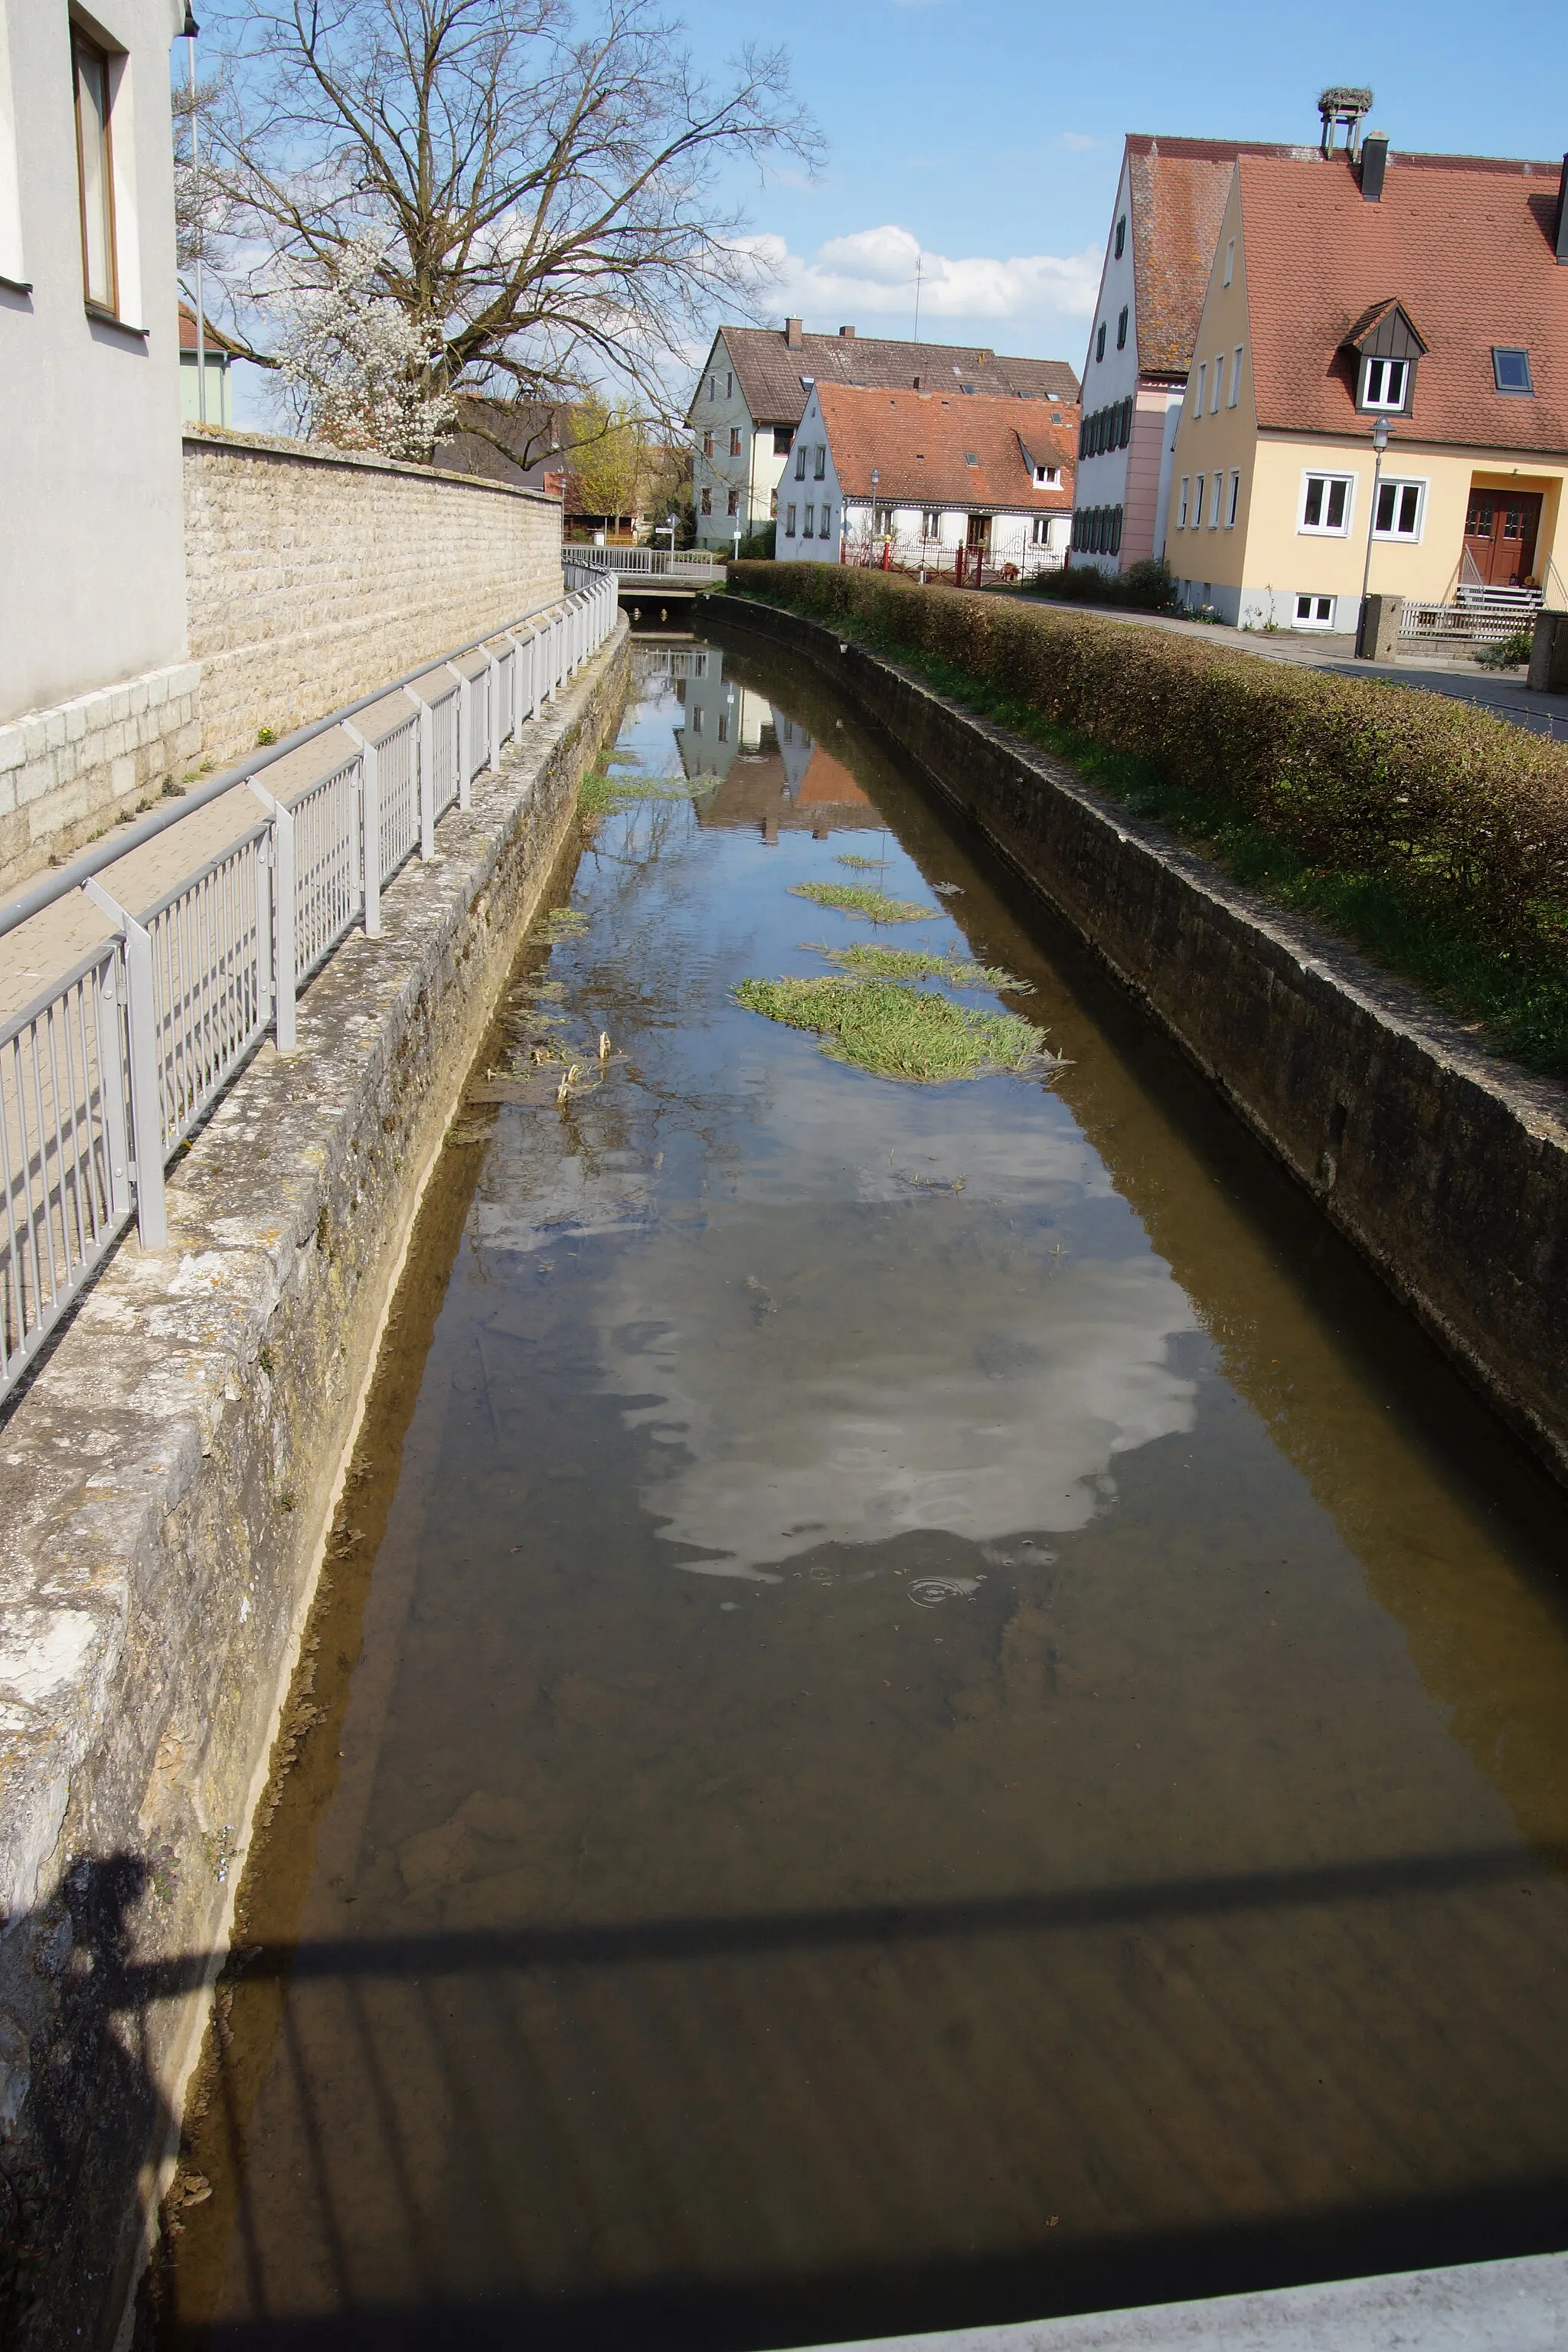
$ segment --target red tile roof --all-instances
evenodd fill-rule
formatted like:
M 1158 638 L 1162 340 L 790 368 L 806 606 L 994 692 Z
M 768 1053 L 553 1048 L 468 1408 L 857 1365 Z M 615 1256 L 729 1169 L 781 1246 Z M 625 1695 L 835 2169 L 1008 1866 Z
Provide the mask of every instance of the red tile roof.
M 1342 156 L 1288 162 L 1245 154 L 1238 164 L 1257 417 L 1261 427 L 1342 434 L 1370 429 L 1354 407 L 1354 362 L 1344 345 L 1374 307 L 1397 300 L 1429 348 L 1417 363 L 1410 418 L 1394 421 L 1394 436 L 1504 450 L 1568 451 L 1568 271 L 1556 263 L 1553 246 L 1560 164 L 1390 153 L 1381 203 L 1363 201 L 1355 168 Z M 1498 394 L 1491 358 L 1493 345 L 1529 349 L 1535 397 Z
M 196 320 L 195 311 L 182 300 L 178 306 L 179 349 L 195 353 L 197 349 Z M 209 353 L 239 354 L 243 350 L 208 319 L 205 327 L 205 348 Z
M 1079 393 L 1077 373 L 1067 362 L 1008 357 L 974 345 L 953 346 L 865 337 L 802 333 L 792 346 L 782 331 L 726 326 L 721 331 L 751 415 L 758 425 L 797 424 L 805 405 L 808 382 L 909 388 L 919 377 L 923 387 L 971 384 L 975 394 L 1073 402 Z
M 857 499 L 872 497 L 871 470 L 880 470 L 875 497 L 882 503 L 1053 513 L 1070 509 L 1079 410 L 1073 404 L 1021 404 L 1015 400 L 900 390 L 870 390 L 820 383 L 816 389 L 841 489 Z M 1036 486 L 1025 451 L 1035 463 L 1058 467 L 1062 479 L 1054 489 Z
M 1131 201 L 1139 373 L 1142 375 L 1183 381 L 1189 370 L 1218 236 L 1237 160 L 1242 154 L 1293 159 L 1317 151 L 1292 147 L 1128 134 L 1126 150 Z

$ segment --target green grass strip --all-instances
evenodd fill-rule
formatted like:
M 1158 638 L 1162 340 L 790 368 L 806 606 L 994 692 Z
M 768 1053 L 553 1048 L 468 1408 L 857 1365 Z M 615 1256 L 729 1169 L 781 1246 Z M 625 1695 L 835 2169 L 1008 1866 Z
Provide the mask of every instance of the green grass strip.
M 608 773 L 601 770 L 584 776 L 579 789 L 579 813 L 591 819 L 601 818 L 645 803 L 678 803 L 690 800 L 705 786 L 694 784 L 685 778 L 670 776 L 647 778 Z
M 807 883 L 791 886 L 792 895 L 799 896 L 819 906 L 880 923 L 896 923 L 935 919 L 939 909 L 895 898 L 865 885 Z
M 926 1083 L 973 1078 L 995 1072 L 1025 1074 L 1047 1059 L 1043 1032 L 1016 1015 L 958 1005 L 942 994 L 894 981 L 830 977 L 744 980 L 735 988 L 735 999 L 748 1009 L 795 1028 L 816 1033 L 827 1055 L 884 1078 Z

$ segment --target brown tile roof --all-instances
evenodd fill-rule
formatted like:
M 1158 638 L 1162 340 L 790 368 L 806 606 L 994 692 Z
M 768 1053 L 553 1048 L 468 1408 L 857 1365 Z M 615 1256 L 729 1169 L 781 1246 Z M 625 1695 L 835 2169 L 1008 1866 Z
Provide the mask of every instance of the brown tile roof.
M 870 390 L 819 383 L 817 395 L 841 488 L 852 497 L 871 498 L 871 468 L 879 468 L 877 499 L 888 503 L 1041 512 L 1070 510 L 1079 416 L 1077 405 L 1022 404 L 1016 400 L 902 390 Z M 1037 488 L 1025 457 L 1026 446 L 1036 463 L 1059 467 L 1062 480 L 1057 488 Z
M 972 384 L 976 394 L 1072 402 L 1079 397 L 1079 379 L 1067 362 L 1008 357 L 974 345 L 956 346 L 804 332 L 795 345 L 787 344 L 784 331 L 726 326 L 721 331 L 752 416 L 758 425 L 798 424 L 807 394 L 803 378 L 819 383 L 910 388 L 919 377 L 923 388 Z
M 1353 361 L 1343 346 L 1373 306 L 1396 299 L 1429 347 L 1417 364 L 1411 417 L 1394 422 L 1394 436 L 1505 450 L 1568 451 L 1568 273 L 1555 262 L 1553 246 L 1560 164 L 1392 153 L 1380 203 L 1363 202 L 1354 168 L 1342 158 L 1286 163 L 1250 155 L 1240 159 L 1243 235 L 1258 419 L 1262 427 L 1342 433 L 1370 429 L 1355 413 Z M 1528 348 L 1535 389 L 1533 399 L 1497 393 L 1490 357 L 1493 345 Z
M 1237 160 L 1242 153 L 1291 159 L 1317 152 L 1293 147 L 1128 134 L 1126 144 L 1131 201 L 1139 373 L 1184 381 L 1189 370 L 1215 251 Z

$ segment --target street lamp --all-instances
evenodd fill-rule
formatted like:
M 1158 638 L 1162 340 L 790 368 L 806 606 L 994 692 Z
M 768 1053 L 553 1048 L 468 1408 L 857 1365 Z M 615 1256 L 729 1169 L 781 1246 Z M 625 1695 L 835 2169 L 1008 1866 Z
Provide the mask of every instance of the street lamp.
M 868 560 L 869 562 L 870 551 L 876 535 L 878 494 L 880 478 L 879 468 L 874 467 L 871 471 L 871 506 L 868 535 Z
M 1387 415 L 1379 415 L 1373 424 L 1372 445 L 1375 453 L 1374 470 L 1368 521 L 1363 580 L 1358 624 L 1356 655 L 1362 658 L 1374 657 L 1366 644 L 1368 598 L 1373 533 L 1375 529 L 1383 459 L 1390 440 L 1391 425 Z
M 195 46 L 200 31 L 192 9 L 187 4 L 181 37 L 187 42 L 192 184 L 192 217 L 195 238 L 195 276 L 198 419 L 203 427 L 207 423 L 203 256 L 204 236 L 201 209 Z

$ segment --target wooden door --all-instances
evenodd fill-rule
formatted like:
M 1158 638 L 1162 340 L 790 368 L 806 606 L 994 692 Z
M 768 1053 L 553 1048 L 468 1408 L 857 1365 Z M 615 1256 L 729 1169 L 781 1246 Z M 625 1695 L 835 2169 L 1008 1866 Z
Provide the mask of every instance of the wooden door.
M 1477 488 L 1471 491 L 1466 522 L 1465 551 L 1468 560 L 1461 577 L 1486 586 L 1521 586 L 1533 576 L 1542 501 L 1542 493 Z
M 992 530 L 992 518 L 990 514 L 971 513 L 967 519 L 966 542 L 971 549 L 989 550 Z

